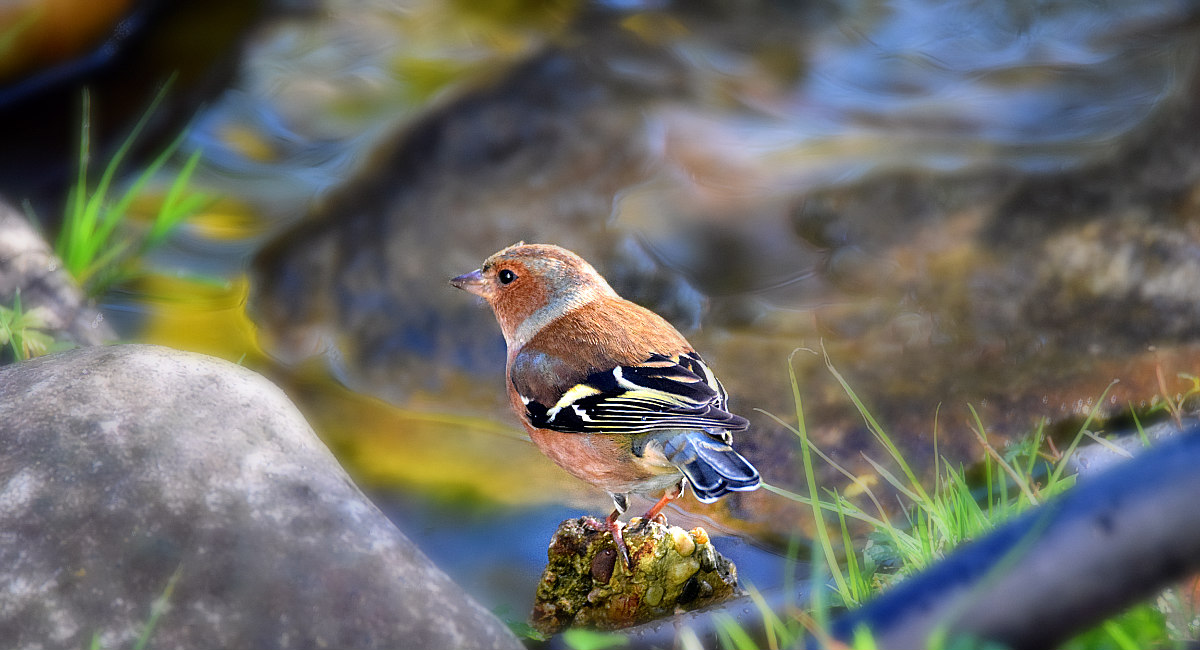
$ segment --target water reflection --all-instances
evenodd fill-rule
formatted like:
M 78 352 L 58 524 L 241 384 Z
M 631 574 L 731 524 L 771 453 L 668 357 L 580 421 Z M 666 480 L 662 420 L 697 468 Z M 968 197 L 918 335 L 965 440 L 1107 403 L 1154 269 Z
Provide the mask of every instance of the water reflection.
M 604 510 L 603 499 L 539 458 L 525 442 L 467 422 L 511 424 L 502 389 L 503 346 L 489 314 L 446 286 L 446 279 L 474 267 L 485 254 L 521 239 L 559 243 L 582 253 L 625 294 L 680 324 L 725 382 L 735 410 L 753 419 L 745 451 L 772 484 L 800 486 L 795 437 L 755 408 L 787 418 L 794 412 L 787 376 L 789 354 L 799 375 L 813 438 L 851 473 L 875 476 L 863 453 L 883 458 L 825 361 L 824 352 L 921 469 L 932 467 L 935 429 L 938 453 L 968 463 L 981 453 L 966 429 L 973 404 L 999 444 L 1046 417 L 1070 427 L 1116 377 L 1106 412 L 1154 399 L 1164 377 L 1200 369 L 1196 283 L 1196 173 L 1185 163 L 1198 158 L 1194 9 L 1182 3 L 940 3 L 915 1 L 760 7 L 571 5 L 497 16 L 459 4 L 331 1 L 321 16 L 279 20 L 257 33 L 235 86 L 201 113 L 188 143 L 204 149 L 207 192 L 229 196 L 245 237 L 223 230 L 221 246 L 191 245 L 195 264 L 231 280 L 234 310 L 222 299 L 213 318 L 146 298 L 147 338 L 237 359 L 246 353 L 244 273 L 252 273 L 251 312 L 272 361 L 251 353 L 251 363 L 288 387 L 317 428 L 361 478 L 405 492 L 394 508 L 437 548 L 449 537 L 480 544 L 478 556 L 526 564 L 517 573 L 535 576 L 542 557 L 528 549 L 486 550 L 499 535 L 531 545 L 567 511 Z M 809 526 L 807 511 L 763 492 L 732 498 L 718 510 L 687 502 L 686 509 L 756 539 L 777 544 Z M 445 514 L 413 495 L 450 491 L 496 506 L 480 520 Z M 841 489 L 846 479 L 825 467 L 820 482 Z M 209 335 L 188 340 L 180 316 Z
M 524 621 L 534 597 L 537 583 L 546 562 L 548 538 L 542 531 L 553 532 L 561 521 L 578 516 L 578 510 L 557 506 L 535 508 L 523 507 L 508 509 L 501 516 L 468 503 L 416 499 L 409 495 L 383 493 L 375 495 L 387 515 L 441 568 L 454 577 L 456 582 L 502 618 Z M 785 583 L 784 561 L 779 555 L 762 550 L 737 537 L 718 539 L 721 553 L 737 565 L 740 584 L 769 592 L 781 589 Z M 795 564 L 796 580 L 807 579 L 807 562 Z M 497 543 L 487 544 L 479 540 L 492 540 Z
M 1003 162 L 1033 169 L 1052 169 L 1104 151 L 1113 138 L 1146 116 L 1169 87 L 1174 74 L 1172 38 L 1158 38 L 1186 7 L 1172 2 L 1135 3 L 1113 2 L 991 3 L 904 0 L 874 3 L 843 18 L 836 30 L 824 31 L 812 46 L 811 75 L 791 98 L 793 109 L 815 99 L 812 114 L 823 116 L 826 133 L 843 132 L 855 124 L 872 132 L 929 139 L 946 150 L 920 162 L 943 169 L 958 168 L 994 154 Z
M 847 4 L 826 12 L 770 7 L 725 14 L 715 8 L 617 13 L 623 28 L 666 47 L 647 61 L 612 51 L 602 53 L 629 78 L 648 75 L 661 92 L 687 87 L 688 99 L 665 113 L 648 113 L 644 137 L 662 147 L 694 145 L 723 162 L 715 176 L 729 183 L 728 170 L 747 165 L 756 184 L 744 191 L 789 192 L 895 165 L 946 170 L 997 162 L 1032 169 L 1055 169 L 1107 151 L 1113 139 L 1147 116 L 1178 75 L 1179 26 L 1186 21 L 1186 5 L 1173 2 L 1133 3 L 1058 2 L 1049 4 L 908 1 Z M 296 208 L 347 175 L 384 130 L 405 124 L 467 87 L 500 75 L 507 66 L 555 40 L 559 30 L 538 31 L 518 22 L 497 23 L 461 15 L 439 3 L 332 2 L 323 20 L 289 19 L 262 31 L 243 66 L 242 81 L 205 112 L 192 140 L 231 178 L 255 177 L 266 172 L 276 183 L 294 182 Z M 258 135 L 271 152 L 265 161 L 228 135 L 235 130 Z M 577 18 L 573 37 L 594 38 L 586 21 Z M 596 16 L 581 8 L 578 13 L 597 23 Z

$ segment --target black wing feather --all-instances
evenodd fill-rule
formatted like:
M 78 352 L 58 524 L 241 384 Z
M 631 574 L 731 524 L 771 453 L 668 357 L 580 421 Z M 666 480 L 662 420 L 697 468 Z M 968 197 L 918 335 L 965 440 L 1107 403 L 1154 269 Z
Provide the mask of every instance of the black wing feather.
M 725 410 L 727 393 L 696 353 L 684 353 L 673 358 L 655 354 L 640 365 L 617 367 L 611 371 L 593 373 L 564 393 L 556 404 L 546 405 L 533 400 L 526 400 L 527 413 L 532 424 L 536 427 L 571 433 L 643 433 L 662 430 L 685 429 L 741 430 L 747 428 L 748 421 Z

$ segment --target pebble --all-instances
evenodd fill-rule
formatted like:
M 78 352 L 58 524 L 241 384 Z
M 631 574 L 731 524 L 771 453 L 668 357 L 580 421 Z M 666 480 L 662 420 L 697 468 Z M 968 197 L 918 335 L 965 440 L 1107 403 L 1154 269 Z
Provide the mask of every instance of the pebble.
M 664 589 L 658 585 L 651 585 L 644 594 L 645 602 L 651 606 L 658 606 L 662 601 L 664 594 Z
M 696 543 L 689 533 L 678 527 L 671 527 L 670 532 L 676 552 L 683 557 L 688 557 L 695 551 Z
M 681 584 L 687 580 L 699 570 L 699 562 L 693 559 L 689 559 L 672 565 L 668 568 L 667 577 L 671 584 Z

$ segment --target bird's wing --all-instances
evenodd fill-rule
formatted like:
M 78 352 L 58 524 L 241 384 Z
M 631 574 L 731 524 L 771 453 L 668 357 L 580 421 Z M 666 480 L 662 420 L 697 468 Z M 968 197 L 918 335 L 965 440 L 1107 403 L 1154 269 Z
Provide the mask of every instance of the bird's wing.
M 655 354 L 641 364 L 617 366 L 611 370 L 591 373 L 581 381 L 567 385 L 552 403 L 543 403 L 523 392 L 520 382 L 514 381 L 531 424 L 535 427 L 570 433 L 631 434 L 674 429 L 698 429 L 724 432 L 748 428 L 748 421 L 725 410 L 727 395 L 723 387 L 699 356 L 692 351 L 669 357 Z

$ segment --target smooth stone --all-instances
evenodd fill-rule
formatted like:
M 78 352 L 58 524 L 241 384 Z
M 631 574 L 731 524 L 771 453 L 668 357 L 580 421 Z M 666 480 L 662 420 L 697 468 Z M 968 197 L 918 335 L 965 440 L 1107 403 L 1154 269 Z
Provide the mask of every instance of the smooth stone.
M 507 627 L 454 584 L 361 493 L 282 391 L 258 374 L 225 361 L 153 346 L 128 345 L 76 349 L 0 369 L 0 578 L 0 635 L 6 647 L 130 647 L 142 636 L 157 599 L 167 603 L 150 634 L 150 646 L 168 648 L 451 648 L 522 648 Z

